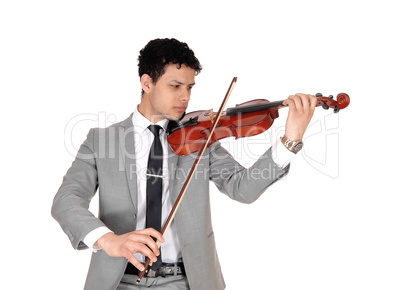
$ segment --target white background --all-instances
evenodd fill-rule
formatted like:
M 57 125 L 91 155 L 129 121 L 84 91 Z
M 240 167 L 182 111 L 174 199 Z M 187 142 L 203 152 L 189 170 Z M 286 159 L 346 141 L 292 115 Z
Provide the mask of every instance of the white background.
M 248 1 L 2 1 L 0 5 L 1 183 L 1 289 L 26 289 L 83 289 L 91 252 L 73 250 L 67 237 L 50 215 L 52 199 L 73 159 L 74 149 L 79 147 L 90 127 L 103 126 L 126 119 L 140 99 L 140 86 L 137 71 L 137 53 L 149 40 L 160 37 L 172 37 L 187 42 L 205 67 L 197 79 L 188 111 L 213 108 L 217 110 L 232 78 L 237 75 L 238 81 L 228 106 L 258 98 L 280 100 L 296 92 L 332 94 L 347 92 L 352 100 L 350 106 L 336 115 L 318 108 L 306 136 L 304 150 L 294 159 L 288 178 L 277 183 L 252 205 L 243 205 L 226 198 L 211 184 L 214 227 L 219 256 L 228 289 L 402 289 L 402 201 L 400 185 L 400 116 L 402 49 L 400 7 L 396 1 Z M 281 116 L 267 133 L 250 139 L 224 142 L 238 160 L 248 167 L 283 131 L 287 113 L 285 109 L 280 111 Z

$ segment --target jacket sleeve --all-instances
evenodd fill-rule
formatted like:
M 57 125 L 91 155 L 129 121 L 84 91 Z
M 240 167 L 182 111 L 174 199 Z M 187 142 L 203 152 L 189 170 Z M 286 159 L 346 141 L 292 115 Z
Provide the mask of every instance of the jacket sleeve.
M 258 199 L 261 194 L 270 186 L 289 172 L 290 164 L 283 169 L 277 166 L 277 165 L 272 158 L 271 148 L 266 151 L 251 167 L 245 168 L 236 161 L 225 148 L 224 149 L 218 141 L 212 145 L 209 155 L 210 169 L 209 179 L 213 181 L 219 190 L 233 199 L 243 203 L 251 203 Z
M 54 198 L 51 213 L 53 217 L 57 220 L 65 233 L 66 233 L 75 249 L 84 249 L 88 247 L 82 241 L 88 233 L 95 229 L 106 225 L 89 211 L 89 203 L 96 192 L 98 187 L 98 176 L 97 171 L 95 145 L 95 129 L 91 129 L 88 134 L 87 138 L 81 146 L 74 161 L 64 177 L 62 184 Z

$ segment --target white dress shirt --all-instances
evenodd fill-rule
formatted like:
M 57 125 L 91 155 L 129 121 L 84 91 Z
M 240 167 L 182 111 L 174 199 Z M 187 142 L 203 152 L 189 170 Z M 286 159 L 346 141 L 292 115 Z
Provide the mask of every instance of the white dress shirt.
M 136 109 L 132 118 L 134 126 L 134 134 L 136 162 L 138 199 L 137 230 L 145 229 L 146 221 L 146 183 L 147 185 L 146 173 L 148 165 L 148 159 L 151 146 L 155 137 L 152 132 L 148 129 L 148 126 L 153 124 Z M 170 198 L 169 189 L 168 166 L 168 146 L 166 132 L 168 121 L 169 120 L 165 119 L 155 124 L 162 127 L 163 130 L 160 131 L 160 139 L 163 151 L 163 167 L 162 198 L 162 228 L 173 206 Z M 180 246 L 176 232 L 174 220 L 165 235 L 165 242 L 161 245 L 162 261 L 166 263 L 170 263 L 177 262 L 181 257 Z M 135 257 L 140 261 L 145 262 L 144 256 L 135 253 Z
M 146 176 L 148 157 L 154 136 L 147 127 L 152 124 L 149 120 L 142 115 L 136 107 L 132 119 L 134 126 L 134 137 L 136 160 L 137 186 L 138 194 L 138 202 L 137 225 L 136 230 L 140 230 L 145 229 L 146 207 Z M 162 209 L 162 227 L 170 212 L 173 205 L 169 196 L 168 162 L 167 157 L 168 144 L 166 134 L 165 134 L 168 121 L 169 120 L 165 119 L 157 123 L 164 129 L 160 131 L 160 139 L 164 153 L 163 168 Z M 165 236 L 165 242 L 161 245 L 162 261 L 166 263 L 170 263 L 177 262 L 181 257 L 180 246 L 173 221 Z M 279 167 L 283 168 L 287 166 L 295 155 L 291 152 L 281 143 L 279 138 L 272 147 L 272 157 L 274 161 Z M 105 227 L 101 227 L 92 231 L 85 237 L 83 242 L 95 252 L 100 249 L 94 246 L 96 241 L 105 234 L 113 231 Z M 141 262 L 145 262 L 144 256 L 140 254 L 133 255 Z

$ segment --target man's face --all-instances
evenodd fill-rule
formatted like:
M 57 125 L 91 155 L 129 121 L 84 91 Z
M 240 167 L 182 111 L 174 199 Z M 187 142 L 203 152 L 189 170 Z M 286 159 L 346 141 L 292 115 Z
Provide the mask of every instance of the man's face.
M 183 65 L 178 70 L 178 66 L 174 64 L 170 64 L 165 67 L 165 73 L 160 77 L 156 83 L 151 83 L 148 96 L 149 109 L 151 121 L 156 122 L 166 118 L 170 120 L 178 120 L 183 114 L 187 108 L 191 93 L 191 89 L 195 84 L 195 70 Z

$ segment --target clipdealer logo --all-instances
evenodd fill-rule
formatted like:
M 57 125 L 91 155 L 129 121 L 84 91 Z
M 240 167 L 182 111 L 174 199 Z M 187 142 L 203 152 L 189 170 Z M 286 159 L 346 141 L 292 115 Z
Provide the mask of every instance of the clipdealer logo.
M 109 126 L 115 123 L 117 119 L 116 115 L 112 114 L 108 114 L 105 112 L 100 112 L 96 113 L 85 113 L 79 114 L 71 118 L 67 123 L 65 127 L 64 134 L 64 144 L 67 151 L 73 157 L 77 156 L 79 148 L 85 138 L 85 134 L 83 140 L 81 135 L 79 139 L 76 133 L 80 130 L 79 126 L 82 126 L 85 133 L 88 133 L 89 128 L 93 128 L 97 127 L 100 128 L 104 128 Z M 85 159 L 85 156 L 78 156 L 84 159 Z
M 325 115 L 320 115 L 320 118 L 310 124 L 305 133 L 303 149 L 298 153 L 309 165 L 322 174 L 334 179 L 339 178 L 339 114 L 334 114 L 331 110 Z M 235 140 L 232 138 L 228 138 L 220 140 L 221 144 L 228 149 L 230 153 L 234 155 L 236 159 L 241 159 L 245 156 L 249 163 L 248 167 L 258 159 L 263 152 L 276 142 L 285 133 L 285 126 L 273 126 L 265 133 L 248 138 L 242 138 Z M 79 138 L 76 131 L 84 130 L 86 134 L 89 128 L 97 127 L 102 128 L 108 127 L 116 122 L 117 118 L 115 114 L 108 114 L 104 112 L 86 113 L 79 114 L 70 119 L 65 127 L 64 136 L 64 142 L 67 152 L 74 157 L 76 156 L 82 159 L 92 158 L 91 156 L 79 153 L 78 150 L 83 140 L 81 135 Z M 116 134 L 123 134 L 124 139 L 128 132 L 116 132 Z M 114 152 L 109 152 L 109 157 L 117 157 Z M 123 152 L 125 155 L 129 152 Z M 300 156 L 295 157 L 300 159 Z

